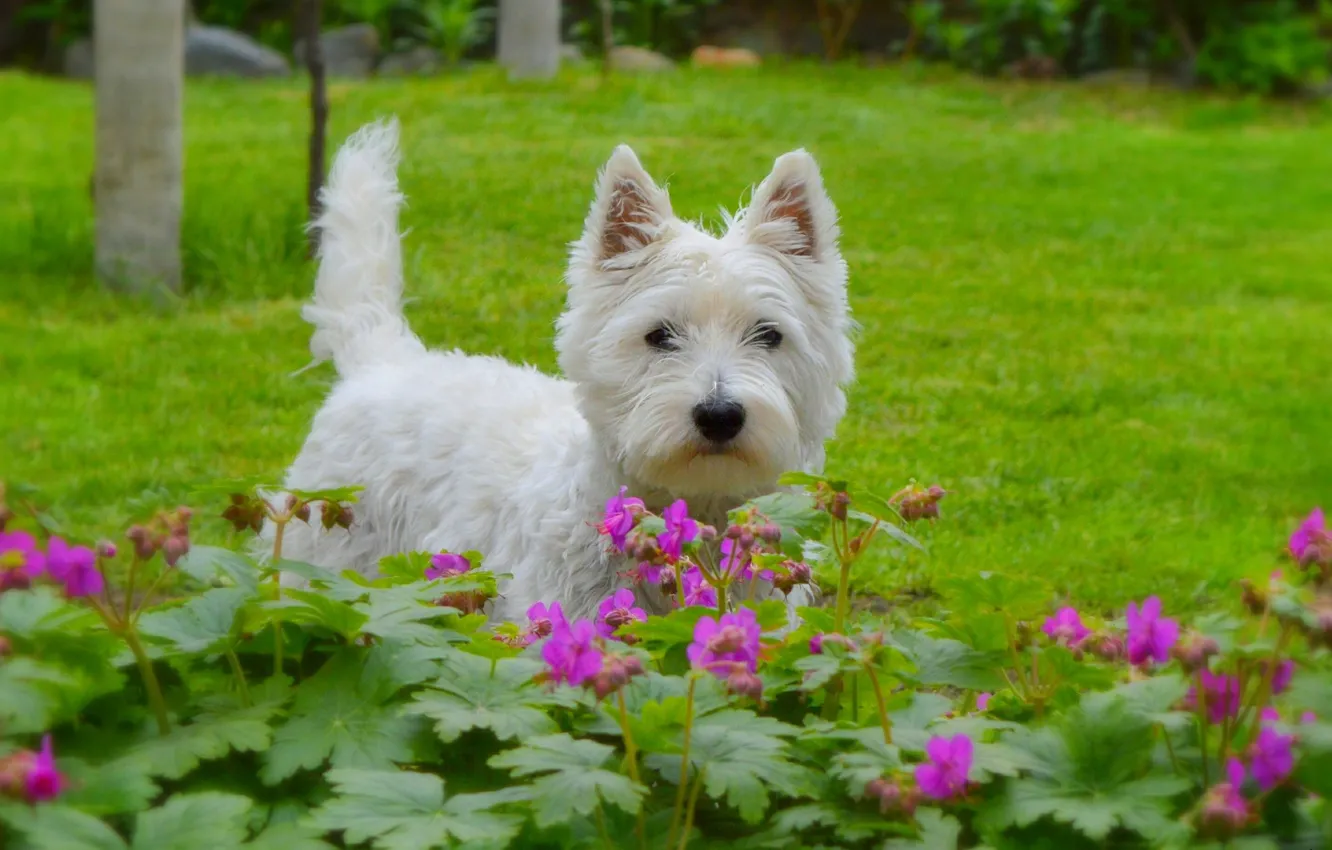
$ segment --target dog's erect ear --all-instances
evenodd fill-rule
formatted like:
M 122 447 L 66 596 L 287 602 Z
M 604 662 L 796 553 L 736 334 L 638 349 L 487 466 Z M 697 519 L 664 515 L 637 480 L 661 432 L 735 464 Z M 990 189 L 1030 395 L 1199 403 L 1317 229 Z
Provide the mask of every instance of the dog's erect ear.
M 589 259 L 603 267 L 624 266 L 616 261 L 650 244 L 660 237 L 672 213 L 668 195 L 649 176 L 632 150 L 626 145 L 620 145 L 614 151 L 599 176 L 596 196 L 585 223 L 583 246 Z
M 767 245 L 789 256 L 809 258 L 820 262 L 835 259 L 838 237 L 837 212 L 825 190 L 818 166 L 811 154 L 801 149 L 783 155 L 777 159 L 771 172 L 757 188 L 743 219 L 750 241 Z

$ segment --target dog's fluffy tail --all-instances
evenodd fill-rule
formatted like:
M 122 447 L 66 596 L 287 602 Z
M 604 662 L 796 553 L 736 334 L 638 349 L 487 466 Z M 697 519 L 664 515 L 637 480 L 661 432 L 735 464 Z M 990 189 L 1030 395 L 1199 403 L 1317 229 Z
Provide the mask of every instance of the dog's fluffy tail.
M 424 346 L 408 327 L 402 312 L 403 275 L 398 213 L 403 201 L 395 174 L 398 161 L 398 125 L 396 119 L 366 125 L 346 141 L 336 157 L 321 195 L 322 213 L 313 224 L 319 235 L 319 264 L 313 300 L 302 309 L 302 317 L 315 327 L 309 346 L 317 361 L 332 359 L 338 372 L 345 377 L 364 367 L 424 350 Z

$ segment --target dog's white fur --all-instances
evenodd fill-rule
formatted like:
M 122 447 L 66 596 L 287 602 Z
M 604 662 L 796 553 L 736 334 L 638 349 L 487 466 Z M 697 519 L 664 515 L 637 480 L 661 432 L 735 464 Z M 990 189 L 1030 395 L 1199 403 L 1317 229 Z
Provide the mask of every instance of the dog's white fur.
M 407 550 L 479 550 L 495 573 L 511 573 L 491 614 L 500 619 L 519 619 L 530 603 L 560 601 L 571 617 L 587 616 L 620 584 L 617 573 L 630 565 L 609 553 L 596 528 L 606 501 L 622 485 L 657 509 L 685 497 L 695 518 L 721 526 L 727 509 L 772 489 L 783 470 L 821 470 L 825 447 L 845 409 L 844 387 L 854 376 L 844 263 L 839 251 L 836 214 L 813 158 L 801 149 L 780 157 L 745 211 L 729 218 L 720 238 L 674 216 L 668 199 L 626 145 L 617 148 L 600 174 L 582 238 L 571 246 L 566 310 L 558 321 L 557 347 L 564 380 L 493 358 L 427 350 L 405 322 L 396 171 L 398 130 L 395 122 L 368 125 L 349 139 L 336 158 L 322 197 L 320 260 L 313 301 L 302 314 L 315 328 L 310 347 L 317 360 L 332 359 L 341 378 L 315 417 L 310 434 L 287 476 L 286 486 L 297 490 L 363 484 L 351 533 L 294 522 L 285 533 L 284 556 L 339 570 L 351 568 L 373 576 L 380 557 Z M 722 447 L 700 437 L 690 412 L 707 397 L 737 400 L 748 414 L 740 435 Z M 775 349 L 755 344 L 755 327 L 766 321 L 784 336 Z M 672 330 L 669 352 L 650 346 L 644 337 L 665 322 Z

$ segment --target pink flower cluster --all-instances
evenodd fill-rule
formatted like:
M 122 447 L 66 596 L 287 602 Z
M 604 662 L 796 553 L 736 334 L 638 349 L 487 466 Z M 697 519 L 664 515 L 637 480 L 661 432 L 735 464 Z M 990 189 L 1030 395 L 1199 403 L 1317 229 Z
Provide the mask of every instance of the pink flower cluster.
M 54 758 L 51 736 L 47 735 L 42 738 L 41 749 L 36 753 L 26 750 L 20 750 L 0 760 L 0 794 L 31 803 L 45 802 L 56 799 L 63 791 L 67 784 L 65 777 L 58 771 Z
M 62 586 L 67 596 L 74 598 L 100 594 L 106 583 L 97 563 L 97 553 L 86 547 L 70 545 L 58 537 L 52 537 L 43 553 L 33 537 L 24 531 L 0 532 L 0 590 L 28 587 L 34 579 L 44 575 Z
M 719 619 L 708 616 L 702 617 L 695 625 L 693 642 L 687 647 L 687 657 L 695 669 L 709 673 L 726 682 L 728 689 L 734 693 L 760 699 L 762 694 L 762 682 L 756 675 L 761 645 L 761 630 L 754 610 L 743 608 L 738 611 L 722 615 Z
M 590 688 L 602 699 L 645 671 L 636 655 L 610 653 L 605 646 L 607 641 L 615 640 L 619 628 L 627 623 L 645 620 L 646 614 L 634 605 L 633 591 L 621 589 L 601 603 L 596 621 L 583 619 L 570 623 L 566 618 L 559 603 L 536 603 L 527 611 L 528 623 L 523 633 L 522 642 L 528 645 L 544 638 L 541 655 L 547 666 L 547 679 L 553 683 Z

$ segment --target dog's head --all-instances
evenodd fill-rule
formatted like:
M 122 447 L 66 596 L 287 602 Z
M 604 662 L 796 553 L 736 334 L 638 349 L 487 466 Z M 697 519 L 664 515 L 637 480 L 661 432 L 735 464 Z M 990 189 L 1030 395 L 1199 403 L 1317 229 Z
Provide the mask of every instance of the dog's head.
M 838 247 L 837 215 L 813 158 L 802 150 L 783 155 L 756 190 L 747 209 L 728 219 L 726 232 L 718 237 L 674 216 L 667 193 L 652 180 L 630 148 L 621 145 L 603 169 L 581 239 L 572 245 L 568 276 L 568 304 L 558 324 L 557 346 L 562 369 L 577 385 L 582 412 L 634 481 L 682 497 L 748 494 L 770 489 L 781 472 L 822 465 L 824 446 L 846 409 L 843 388 L 854 375 L 846 290 L 846 268 Z

